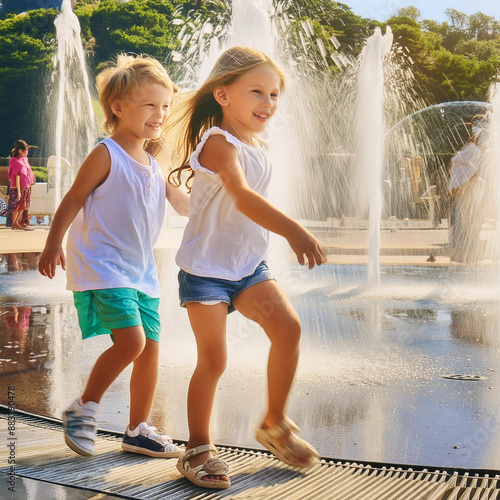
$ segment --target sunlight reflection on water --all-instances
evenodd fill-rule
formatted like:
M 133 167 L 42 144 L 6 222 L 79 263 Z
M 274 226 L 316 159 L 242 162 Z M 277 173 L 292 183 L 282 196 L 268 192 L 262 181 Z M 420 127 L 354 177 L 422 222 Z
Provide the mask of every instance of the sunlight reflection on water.
M 363 269 L 352 266 L 325 266 L 311 273 L 297 267 L 283 280 L 303 322 L 302 356 L 289 404 L 289 413 L 324 457 L 455 467 L 500 468 L 496 430 L 500 419 L 498 396 L 499 318 L 496 280 L 486 272 L 470 274 L 444 269 L 383 268 L 381 289 L 368 291 L 359 284 L 364 282 Z M 33 270 L 17 272 L 2 270 L 0 285 L 0 374 L 17 387 L 19 408 L 58 418 L 66 405 L 81 392 L 96 357 L 111 341 L 104 337 L 82 342 L 70 291 L 66 291 L 64 272 L 50 282 Z M 255 326 L 233 313 L 228 320 L 229 365 L 219 384 L 213 418 L 213 438 L 216 443 L 256 447 L 253 431 L 263 414 L 266 397 L 265 371 L 268 341 Z M 163 322 L 160 379 L 151 422 L 180 439 L 187 439 L 185 403 L 188 383 L 195 361 L 195 346 L 184 309 L 177 305 L 175 280 L 163 281 L 162 318 Z M 128 368 L 111 387 L 102 402 L 101 426 L 121 431 L 128 421 L 128 379 L 131 372 Z M 485 380 L 463 381 L 441 378 L 445 374 L 481 375 Z M 162 273 L 172 274 L 171 254 L 166 250 L 159 262 Z M 481 437 L 487 430 L 489 441 L 483 444 Z

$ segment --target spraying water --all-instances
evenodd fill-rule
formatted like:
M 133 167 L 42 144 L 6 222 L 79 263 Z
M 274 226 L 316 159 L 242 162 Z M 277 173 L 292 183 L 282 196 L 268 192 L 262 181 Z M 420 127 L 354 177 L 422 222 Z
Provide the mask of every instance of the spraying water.
M 290 411 L 301 416 L 301 423 L 324 456 L 341 456 L 351 459 L 417 463 L 436 461 L 437 432 L 447 437 L 442 457 L 437 458 L 442 465 L 498 467 L 497 443 L 463 449 L 475 451 L 468 457 L 447 454 L 450 442 L 458 442 L 477 431 L 477 413 L 481 413 L 484 421 L 493 421 L 498 403 L 487 388 L 499 380 L 493 368 L 499 361 L 498 315 L 489 314 L 499 299 L 498 285 L 487 268 L 469 276 L 459 268 L 393 266 L 386 271 L 382 287 L 367 289 L 359 285 L 365 278 L 363 266 L 329 265 L 313 271 L 294 268 L 294 277 L 280 282 L 288 290 L 303 322 L 303 369 L 298 375 Z M 304 52 L 286 61 L 290 82 L 288 95 L 294 106 L 280 109 L 288 141 L 278 148 L 279 127 L 272 131 L 271 145 L 285 161 L 275 163 L 278 185 L 300 171 L 303 190 L 281 188 L 285 195 L 303 201 L 301 210 L 313 221 L 354 215 L 360 206 L 349 183 L 358 154 L 353 115 L 357 67 L 336 55 L 336 63 L 344 72 L 330 78 L 309 63 L 311 44 L 302 37 Z M 238 327 L 228 326 L 230 363 L 216 404 L 213 428 L 216 441 L 255 447 L 251 424 L 259 421 L 264 396 L 261 379 L 265 370 L 264 335 L 256 335 L 254 327 L 240 317 Z M 162 340 L 161 377 L 158 393 L 159 406 L 154 417 L 171 430 L 172 435 L 185 438 L 186 426 L 182 409 L 189 374 L 196 352 L 187 317 L 177 303 L 174 231 L 169 231 L 167 247 L 156 250 L 162 284 L 162 323 L 167 336 Z M 81 356 L 74 310 L 67 306 L 37 342 L 52 342 L 47 350 L 53 353 L 53 396 L 36 391 L 44 405 L 48 400 L 54 408 L 49 414 L 59 416 L 68 394 L 77 394 L 83 373 L 88 371 L 89 356 Z M 54 291 L 38 274 L 2 274 L 2 293 L 39 304 L 71 300 L 66 294 L 59 299 L 64 286 L 62 274 Z M 259 33 L 259 40 L 268 40 L 272 30 L 268 21 L 263 23 L 262 12 L 271 12 L 271 2 L 234 2 L 233 9 L 235 36 Z M 428 141 L 417 142 L 419 127 L 400 125 L 390 137 L 398 169 L 404 151 L 421 154 L 431 147 Z M 442 373 L 484 373 L 492 380 L 467 391 L 443 384 Z M 120 396 L 128 391 L 117 390 L 109 395 L 114 404 L 107 405 L 105 420 L 119 427 L 126 425 L 126 412 L 117 415 L 127 403 Z M 251 44 L 250 39 L 231 39 L 229 29 L 222 45 L 216 36 L 210 43 L 208 68 L 226 45 L 236 43 Z M 438 116 L 424 119 L 431 122 L 432 133 L 448 131 L 439 118 L 464 107 L 434 108 Z M 406 187 L 394 176 L 395 193 L 405 192 Z M 408 94 L 399 89 L 398 103 L 408 103 Z M 46 313 L 40 306 L 35 327 L 39 327 Z M 372 73 L 369 84 L 363 79 L 364 91 L 374 85 Z M 383 129 L 383 119 L 379 128 L 367 127 L 366 134 Z M 384 38 L 379 32 L 372 43 L 376 45 Z M 401 217 L 411 215 L 401 203 Z M 382 157 L 383 136 L 376 147 Z M 415 443 L 415 449 L 405 450 L 406 443 Z M 82 133 L 82 128 L 74 123 L 69 127 Z M 382 58 L 380 49 L 375 56 L 380 65 Z M 52 306 L 47 311 L 54 315 L 59 309 Z M 25 369 L 22 378 L 35 373 Z M 236 321 L 237 315 L 230 315 L 229 323 Z M 426 422 L 436 431 L 431 436 Z M 499 94 L 492 97 L 495 108 Z M 238 27 L 237 19 L 247 19 Z M 307 22 L 303 27 L 313 33 Z M 211 27 L 204 23 L 204 33 Z M 94 353 L 101 352 L 99 343 Z
M 384 115 L 383 98 L 384 92 L 383 59 L 389 52 L 392 46 L 393 36 L 389 26 L 384 36 L 378 27 L 372 36 L 368 38 L 367 43 L 363 50 L 358 77 L 357 114 L 357 128 L 360 151 L 359 156 L 359 169 L 364 183 L 362 191 L 364 200 L 368 200 L 369 222 L 368 237 L 369 241 L 368 268 L 368 286 L 378 286 L 380 282 L 380 266 L 379 259 L 380 237 L 380 222 L 382 211 L 382 175 L 384 160 Z
M 55 181 L 55 207 L 58 206 L 62 195 L 72 182 L 72 174 L 69 170 L 63 179 L 62 172 L 62 164 L 68 163 L 77 168 L 93 146 L 97 136 L 97 131 L 89 86 L 89 81 L 81 39 L 80 25 L 77 16 L 72 12 L 71 0 L 63 0 L 60 13 L 54 21 L 57 35 L 57 51 L 54 57 L 55 70 L 58 74 L 58 94 L 55 133 L 55 152 L 56 158 Z

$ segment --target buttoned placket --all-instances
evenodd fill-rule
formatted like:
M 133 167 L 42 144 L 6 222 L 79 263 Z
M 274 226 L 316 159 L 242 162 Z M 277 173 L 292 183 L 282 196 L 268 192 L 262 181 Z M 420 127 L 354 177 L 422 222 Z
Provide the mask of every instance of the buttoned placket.
M 149 202 L 150 200 L 151 188 L 150 190 L 151 184 L 151 173 L 149 169 L 148 168 L 144 174 L 146 180 L 145 185 L 145 194 L 146 202 Z

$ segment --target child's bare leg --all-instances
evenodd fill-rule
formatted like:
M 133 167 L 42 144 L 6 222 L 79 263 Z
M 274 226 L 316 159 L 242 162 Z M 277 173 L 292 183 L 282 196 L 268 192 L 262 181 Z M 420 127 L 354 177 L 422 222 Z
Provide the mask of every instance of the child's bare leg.
M 188 392 L 188 423 L 190 435 L 186 448 L 190 449 L 203 444 L 211 444 L 209 428 L 218 380 L 225 370 L 227 358 L 226 343 L 226 336 L 227 304 L 223 303 L 209 306 L 194 302 L 186 305 L 190 321 L 197 343 L 197 364 L 191 379 Z M 195 467 L 202 464 L 211 456 L 210 451 L 196 455 L 189 460 L 191 467 Z M 206 479 L 227 480 L 224 476 L 210 476 Z
M 263 422 L 263 427 L 272 427 L 283 420 L 285 413 L 285 407 L 296 370 L 299 356 L 299 345 L 301 330 L 301 325 L 297 313 L 276 281 L 268 280 L 257 284 L 243 291 L 235 298 L 234 303 L 235 308 L 248 318 L 258 323 L 265 331 L 271 342 L 267 368 L 268 382 L 268 409 Z
M 16 227 L 20 227 L 20 222 L 23 209 L 18 207 L 17 209 L 11 211 L 12 219 L 12 223 L 11 221 L 12 228 Z
M 130 417 L 129 427 L 133 430 L 142 422 L 146 422 L 150 414 L 152 407 L 157 384 L 158 374 L 159 342 L 146 338 L 146 344 L 141 354 L 134 361 L 134 365 L 131 377 L 130 386 L 131 401 L 130 404 Z
M 112 330 L 114 341 L 113 345 L 102 354 L 96 362 L 92 370 L 84 392 L 82 396 L 82 402 L 93 401 L 99 403 L 104 393 L 111 384 L 125 368 L 139 356 L 144 350 L 146 339 L 142 325 L 133 327 Z
M 282 421 L 285 416 L 285 406 L 294 377 L 298 361 L 301 330 L 300 320 L 289 300 L 275 281 L 266 281 L 257 284 L 240 293 L 234 301 L 234 306 L 247 317 L 255 321 L 263 327 L 271 342 L 271 346 L 268 361 L 268 410 L 261 425 L 262 429 L 271 428 Z M 296 436 L 292 440 L 289 434 L 285 433 L 277 441 L 286 456 L 293 450 L 293 465 L 307 466 L 315 463 L 317 454 L 309 444 Z

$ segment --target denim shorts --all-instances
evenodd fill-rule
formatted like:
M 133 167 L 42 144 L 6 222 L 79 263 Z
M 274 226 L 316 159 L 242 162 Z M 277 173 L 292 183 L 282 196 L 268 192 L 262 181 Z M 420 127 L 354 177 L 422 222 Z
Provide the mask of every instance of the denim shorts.
M 145 333 L 145 337 L 158 342 L 161 328 L 158 310 L 159 306 L 159 299 L 152 297 L 138 290 L 130 288 L 112 288 L 77 292 L 73 292 L 75 305 L 77 312 L 83 339 L 103 334 L 112 334 L 112 330 L 138 326 L 143 326 Z
M 235 310 L 232 304 L 236 296 L 241 292 L 256 284 L 264 281 L 275 280 L 270 272 L 266 261 L 262 261 L 251 275 L 245 277 L 238 281 L 233 281 L 208 277 L 202 277 L 190 274 L 182 270 L 178 274 L 180 306 L 186 307 L 186 304 L 191 302 L 210 303 L 212 304 L 220 302 L 228 303 L 229 307 L 228 312 L 232 312 Z

